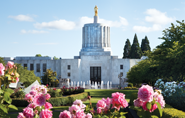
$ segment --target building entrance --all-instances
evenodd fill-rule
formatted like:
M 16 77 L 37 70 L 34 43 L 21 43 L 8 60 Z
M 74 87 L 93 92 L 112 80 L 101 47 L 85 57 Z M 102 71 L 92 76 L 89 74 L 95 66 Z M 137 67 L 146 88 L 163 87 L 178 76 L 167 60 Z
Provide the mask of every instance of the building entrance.
M 97 84 L 100 83 L 101 85 L 101 67 L 90 67 L 90 76 L 91 84 L 95 82 L 97 82 Z

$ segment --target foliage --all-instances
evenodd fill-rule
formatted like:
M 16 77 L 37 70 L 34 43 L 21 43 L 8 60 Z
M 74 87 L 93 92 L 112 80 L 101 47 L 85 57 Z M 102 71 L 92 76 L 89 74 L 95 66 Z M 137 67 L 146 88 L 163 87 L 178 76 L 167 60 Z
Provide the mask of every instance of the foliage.
M 37 80 L 40 84 L 40 78 L 36 76 L 35 77 L 34 71 L 26 70 L 28 69 L 24 68 L 21 64 L 16 64 L 17 68 L 17 72 L 19 73 L 20 77 L 19 76 L 20 82 L 22 82 L 26 88 L 28 86 L 30 85 Z
M 0 63 L 2 63 L 5 67 L 5 62 L 3 58 L 1 56 L 0 59 Z
M 149 41 L 147 37 L 146 35 L 144 39 L 142 39 L 141 48 L 143 55 L 144 53 L 144 52 L 148 50 L 151 51 L 150 44 L 149 46 Z
M 133 84 L 132 83 L 128 83 L 128 87 L 133 87 Z
M 23 99 L 25 98 L 12 98 L 12 104 L 18 107 L 24 107 L 28 106 L 29 103 L 25 100 Z
M 36 54 L 35 58 L 36 57 L 42 57 L 42 55 L 40 54 Z
M 61 97 L 62 95 L 63 94 L 59 91 L 55 89 L 57 88 L 52 88 L 54 89 L 49 89 L 48 92 L 49 93 L 51 97 Z
M 124 49 L 123 58 L 130 58 L 131 45 L 129 39 L 127 39 L 127 41 L 125 43 Z
M 55 55 L 53 58 L 53 60 L 58 60 L 59 58 L 58 59 Z
M 50 69 L 47 69 L 46 72 L 45 72 L 43 77 L 42 78 L 42 82 L 45 86 L 46 85 L 50 83 L 52 84 L 56 82 L 54 81 L 59 81 L 56 79 L 57 73 Z
M 137 88 L 135 87 L 125 87 L 124 90 L 137 90 Z
M 8 62 L 6 66 L 4 67 L 2 63 L 0 63 L 0 87 L 1 85 L 0 92 L 0 117 L 7 117 L 7 115 L 10 107 L 11 108 L 17 110 L 17 107 L 11 104 L 12 102 L 12 98 L 11 100 L 10 96 L 14 91 L 9 88 L 8 87 L 10 83 L 10 82 L 14 82 L 14 83 L 19 81 L 19 74 L 17 72 L 17 68 L 14 64 L 13 62 Z
M 133 59 L 140 59 L 142 55 L 142 52 L 138 42 L 137 35 L 135 34 L 132 46 L 131 45 L 130 58 Z
M 19 89 L 14 89 L 14 93 L 13 94 L 12 93 L 10 97 L 13 98 L 24 98 L 25 94 L 25 93 L 22 89 L 18 88 Z

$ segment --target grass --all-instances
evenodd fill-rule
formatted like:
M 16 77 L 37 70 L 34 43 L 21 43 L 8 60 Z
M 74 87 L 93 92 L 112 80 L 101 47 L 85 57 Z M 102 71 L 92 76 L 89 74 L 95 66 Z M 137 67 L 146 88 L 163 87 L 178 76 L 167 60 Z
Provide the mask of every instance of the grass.
M 96 105 L 97 101 L 103 98 L 111 97 L 112 93 L 116 92 L 120 92 L 125 94 L 126 95 L 125 97 L 128 102 L 131 100 L 129 99 L 131 94 L 133 93 L 137 93 L 137 90 L 125 90 L 109 89 L 110 90 L 104 89 L 86 89 L 85 92 L 90 92 L 91 97 L 92 95 L 91 102 L 94 108 Z M 53 118 L 58 118 L 59 115 L 61 111 L 65 110 L 69 110 L 67 109 L 71 106 L 58 106 L 60 107 L 55 107 L 52 109 L 53 113 Z M 22 112 L 25 107 L 18 107 L 18 111 L 11 109 L 10 108 L 9 113 L 12 113 L 8 115 L 10 118 L 17 118 L 18 114 L 18 112 Z M 89 104 L 89 100 L 85 101 L 84 100 L 84 104 Z

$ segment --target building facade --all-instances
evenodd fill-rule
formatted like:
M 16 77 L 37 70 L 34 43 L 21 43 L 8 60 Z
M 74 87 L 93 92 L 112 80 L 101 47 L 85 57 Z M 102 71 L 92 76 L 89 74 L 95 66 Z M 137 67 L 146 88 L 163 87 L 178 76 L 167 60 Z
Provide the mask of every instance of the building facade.
M 74 56 L 74 59 L 64 59 L 54 60 L 50 57 L 16 57 L 12 60 L 11 58 L 3 58 L 7 61 L 11 60 L 12 61 L 16 63 L 22 64 L 23 67 L 27 67 L 28 70 L 34 70 L 35 75 L 42 77 L 45 71 L 46 73 L 46 69 L 52 69 L 52 70 L 57 72 L 57 78 L 68 78 L 72 81 L 81 81 L 86 82 L 90 80 L 91 80 L 91 82 L 112 82 L 113 85 L 118 85 L 120 81 L 119 80 L 118 76 L 121 72 L 123 74 L 123 78 L 126 78 L 126 75 L 130 68 L 139 62 L 142 59 L 119 59 L 118 56 L 112 56 L 112 54 L 110 42 L 110 27 L 104 24 L 100 23 L 98 23 L 98 16 L 97 13 L 94 17 L 94 23 L 85 24 L 83 28 L 82 29 L 82 48 L 80 52 L 79 51 L 79 56 Z

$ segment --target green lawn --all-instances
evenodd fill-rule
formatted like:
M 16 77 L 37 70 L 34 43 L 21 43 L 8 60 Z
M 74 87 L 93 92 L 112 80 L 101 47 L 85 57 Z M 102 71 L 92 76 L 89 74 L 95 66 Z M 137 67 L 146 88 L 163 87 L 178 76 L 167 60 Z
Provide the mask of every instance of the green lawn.
M 94 107 L 95 107 L 98 100 L 99 100 L 103 98 L 111 97 L 112 93 L 117 92 L 121 92 L 125 94 L 126 95 L 125 97 L 128 102 L 131 100 L 129 99 L 131 94 L 131 93 L 136 92 L 137 94 L 137 90 L 125 90 L 109 89 L 110 90 L 104 89 L 97 89 L 99 90 L 92 89 L 88 89 L 84 91 L 86 92 L 90 92 L 91 97 L 92 95 L 91 102 Z M 69 110 L 67 109 L 71 106 L 58 106 L 60 107 L 55 107 L 51 110 L 53 110 L 53 118 L 58 118 L 59 115 L 61 111 L 65 110 Z M 9 118 L 17 118 L 18 113 L 19 112 L 22 112 L 22 109 L 25 107 L 18 107 L 18 111 L 12 110 L 14 109 L 10 109 L 9 112 L 10 114 L 12 111 L 12 114 L 7 115 L 11 117 Z M 85 101 L 84 100 L 84 104 L 89 104 L 89 100 Z M 14 112 L 18 112 L 17 113 L 16 113 Z

